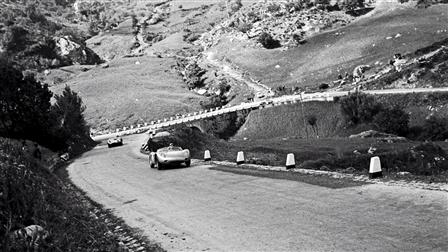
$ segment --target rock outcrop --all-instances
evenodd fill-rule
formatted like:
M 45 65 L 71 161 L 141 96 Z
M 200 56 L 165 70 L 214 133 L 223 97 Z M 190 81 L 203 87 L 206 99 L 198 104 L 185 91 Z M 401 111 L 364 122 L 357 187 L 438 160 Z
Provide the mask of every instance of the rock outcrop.
M 224 34 L 232 36 L 236 39 L 245 40 L 252 40 L 257 38 L 261 33 L 266 32 L 270 34 L 273 38 L 279 41 L 282 46 L 287 47 L 294 47 L 303 42 L 306 37 L 322 31 L 326 29 L 346 25 L 352 21 L 353 17 L 342 12 L 329 12 L 315 7 L 309 8 L 301 5 L 300 1 L 265 1 L 243 7 L 228 19 L 216 26 L 209 32 L 203 35 L 198 42 L 204 47 L 208 48 L 216 44 Z
M 54 39 L 56 43 L 56 49 L 55 47 L 56 52 L 60 58 L 68 64 L 94 64 L 101 63 L 101 58 L 90 49 L 84 45 L 71 40 L 69 36 L 64 36 L 62 37 L 55 37 Z

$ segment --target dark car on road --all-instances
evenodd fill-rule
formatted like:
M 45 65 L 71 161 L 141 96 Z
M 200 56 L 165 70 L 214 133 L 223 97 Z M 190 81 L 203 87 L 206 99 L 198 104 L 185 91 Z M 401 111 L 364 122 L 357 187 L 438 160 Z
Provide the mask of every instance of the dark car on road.
M 116 137 L 114 138 L 108 139 L 107 144 L 109 148 L 115 147 L 118 146 L 122 146 L 123 144 L 123 139 L 120 137 Z

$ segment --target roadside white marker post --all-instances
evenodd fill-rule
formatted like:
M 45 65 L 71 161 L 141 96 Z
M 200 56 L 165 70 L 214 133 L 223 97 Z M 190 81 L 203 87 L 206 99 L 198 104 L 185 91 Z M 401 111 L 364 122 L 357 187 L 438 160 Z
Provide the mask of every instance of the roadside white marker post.
M 205 150 L 204 155 L 204 161 L 211 161 L 211 157 L 210 152 L 209 150 Z
M 295 158 L 293 153 L 288 153 L 290 154 L 287 154 L 286 164 L 286 168 L 289 169 L 295 168 Z
M 380 177 L 382 177 L 382 171 L 381 167 L 380 158 L 377 156 L 371 158 L 369 172 L 369 178 L 372 179 Z
M 244 153 L 243 151 L 239 151 L 237 154 L 237 162 L 236 160 L 237 165 L 239 165 L 245 163 Z

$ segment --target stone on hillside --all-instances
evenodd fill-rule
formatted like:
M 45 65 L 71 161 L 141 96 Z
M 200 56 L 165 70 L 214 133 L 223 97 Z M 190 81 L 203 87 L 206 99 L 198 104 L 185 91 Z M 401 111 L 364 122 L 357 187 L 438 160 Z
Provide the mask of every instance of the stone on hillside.
M 158 13 L 155 13 L 151 18 L 151 19 L 147 21 L 145 22 L 149 25 L 153 25 L 156 24 L 162 20 L 162 15 Z
M 74 41 L 68 36 L 61 37 L 55 37 L 54 39 L 56 43 L 56 52 L 62 59 L 68 63 L 73 64 L 96 64 L 101 62 L 101 60 L 98 55 L 97 55 L 90 49 L 84 45 L 78 43 Z

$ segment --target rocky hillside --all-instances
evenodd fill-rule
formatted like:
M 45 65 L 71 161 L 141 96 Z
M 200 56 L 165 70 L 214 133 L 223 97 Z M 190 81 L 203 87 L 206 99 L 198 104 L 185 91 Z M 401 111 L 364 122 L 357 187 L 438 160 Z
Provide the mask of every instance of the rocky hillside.
M 444 4 L 433 5 L 426 8 L 418 8 L 414 2 L 402 4 L 398 2 L 379 1 L 373 5 L 374 9 L 365 15 L 356 17 L 348 24 L 339 28 L 317 33 L 305 38 L 305 42 L 297 47 L 282 47 L 278 49 L 267 49 L 256 45 L 258 38 L 249 38 L 246 33 L 242 33 L 234 28 L 218 29 L 215 37 L 212 32 L 203 37 L 202 41 L 207 53 L 212 53 L 217 60 L 231 63 L 233 67 L 274 89 L 283 87 L 295 89 L 316 88 L 323 83 L 330 83 L 338 79 L 338 75 L 352 74 L 355 68 L 360 65 L 381 66 L 387 66 L 395 54 L 407 55 L 447 38 L 446 13 L 448 5 Z
M 235 39 L 250 41 L 256 44 L 257 40 L 262 33 L 267 33 L 271 35 L 273 39 L 279 41 L 281 46 L 290 47 L 295 47 L 304 42 L 305 38 L 328 29 L 344 26 L 351 22 L 354 18 L 342 11 L 329 11 L 324 7 L 305 1 L 261 1 L 250 5 L 246 5 L 240 9 L 228 19 L 218 25 L 208 33 L 203 35 L 199 42 L 207 49 L 219 42 L 223 35 L 227 35 Z
M 74 64 L 93 64 L 98 63 L 102 60 L 84 44 L 87 36 L 82 30 L 83 24 L 77 24 L 76 16 L 71 6 L 71 1 L 59 1 L 49 0 L 34 2 L 27 2 L 10 0 L 0 2 L 0 51 L 4 57 L 8 58 L 22 68 L 29 70 L 41 70 Z

